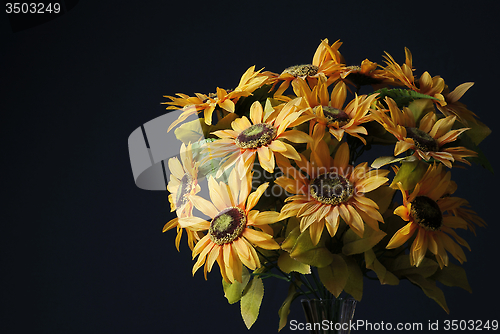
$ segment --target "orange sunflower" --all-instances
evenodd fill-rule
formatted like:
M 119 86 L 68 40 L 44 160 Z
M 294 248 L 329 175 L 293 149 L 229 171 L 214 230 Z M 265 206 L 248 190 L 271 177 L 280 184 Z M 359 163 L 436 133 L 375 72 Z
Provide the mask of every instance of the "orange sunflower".
M 197 114 L 203 111 L 206 125 L 212 125 L 212 115 L 215 109 L 218 107 L 227 112 L 235 112 L 235 105 L 239 98 L 251 95 L 253 91 L 263 85 L 266 81 L 270 80 L 270 76 L 260 73 L 261 70 L 255 72 L 255 66 L 252 66 L 243 74 L 237 87 L 233 90 L 227 91 L 218 87 L 216 93 L 207 95 L 198 93 L 193 97 L 181 93 L 175 94 L 180 97 L 165 96 L 172 101 L 161 103 L 169 105 L 166 109 L 171 110 L 182 109 L 183 111 L 176 121 L 172 122 L 167 131 L 169 131 L 188 117 L 192 115 Z
M 310 123 L 310 134 L 315 126 L 315 125 L 323 131 L 327 128 L 330 133 L 339 141 L 343 139 L 344 132 L 359 139 L 366 145 L 366 141 L 360 134 L 367 135 L 368 131 L 361 125 L 374 119 L 369 113 L 371 105 L 379 94 L 355 96 L 355 98 L 349 102 L 345 108 L 343 107 L 346 100 L 347 94 L 346 84 L 342 81 L 337 82 L 329 97 L 327 86 L 327 81 L 323 78 L 319 78 L 317 85 L 311 90 L 305 81 L 300 78 L 292 83 L 295 92 L 297 96 L 303 97 L 306 105 L 307 105 L 305 113 L 313 117 Z
M 393 84 L 399 85 L 403 85 L 416 92 L 434 97 L 433 101 L 436 105 L 445 106 L 446 102 L 444 96 L 441 94 L 445 87 L 445 81 L 439 76 L 431 77 L 427 71 L 422 74 L 417 83 L 415 83 L 415 78 L 413 74 L 412 59 L 412 55 L 409 49 L 405 48 L 405 57 L 406 55 L 405 63 L 402 65 L 397 64 L 391 55 L 386 52 L 386 56 L 384 56 L 387 65 L 384 69 L 386 78 L 392 81 Z
M 319 77 L 323 76 L 327 78 L 327 84 L 329 85 L 339 79 L 342 71 L 345 67 L 343 64 L 343 58 L 338 50 L 342 44 L 339 39 L 331 45 L 329 45 L 328 39 L 322 40 L 315 53 L 313 59 L 312 64 L 295 65 L 287 68 L 281 73 L 277 80 L 283 80 L 275 95 L 278 99 L 286 90 L 292 82 L 299 78 L 306 79 L 310 84 L 314 85 Z
M 168 197 L 171 208 L 171 212 L 176 211 L 177 217 L 169 221 L 163 228 L 163 233 L 175 227 L 177 228 L 177 236 L 175 242 L 178 251 L 183 229 L 179 226 L 178 218 L 183 217 L 188 217 L 192 215 L 193 205 L 190 198 L 201 190 L 198 184 L 198 172 L 199 164 L 193 156 L 193 152 L 191 144 L 185 145 L 181 145 L 180 155 L 182 163 L 176 157 L 169 159 L 168 164 L 171 174 L 167 189 L 170 193 Z M 198 234 L 190 230 L 186 230 L 188 238 L 188 245 L 192 250 L 198 238 Z
M 378 86 L 384 83 L 388 83 L 392 81 L 386 78 L 386 73 L 384 70 L 378 69 L 379 65 L 367 59 L 362 61 L 361 66 L 348 66 L 342 71 L 340 76 L 342 80 L 355 86 L 359 89 L 361 86 L 368 85 L 372 85 L 376 91 Z
M 417 266 L 422 262 L 428 250 L 434 254 L 441 268 L 449 264 L 448 252 L 462 264 L 467 259 L 462 249 L 459 245 L 470 248 L 466 241 L 457 235 L 455 228 L 467 229 L 468 223 L 462 217 L 454 214 L 463 203 L 460 199 L 444 196 L 450 183 L 451 172 L 444 172 L 441 164 L 430 165 L 427 171 L 411 193 L 403 189 L 402 184 L 397 184 L 403 196 L 403 204 L 395 209 L 394 213 L 399 216 L 408 223 L 394 234 L 386 247 L 390 249 L 400 247 L 416 233 L 417 234 L 410 249 L 410 260 L 412 265 Z M 456 240 L 453 240 L 450 235 Z
M 420 120 L 418 129 L 414 115 L 409 108 L 404 107 L 402 111 L 398 108 L 394 100 L 386 96 L 385 101 L 388 106 L 390 113 L 390 117 L 385 114 L 385 110 L 379 110 L 379 112 L 373 113 L 373 117 L 388 131 L 395 136 L 398 140 L 395 146 L 394 155 L 396 156 L 410 149 L 414 151 L 413 155 L 422 160 L 428 161 L 432 158 L 443 163 L 451 169 L 453 162 L 458 161 L 468 164 L 470 164 L 464 157 L 475 157 L 477 153 L 464 147 L 446 147 L 445 145 L 455 141 L 467 128 L 451 130 L 456 120 L 456 116 L 448 116 L 438 120 L 434 112 L 429 112 Z
M 287 159 L 279 159 L 278 164 L 285 175 L 277 178 L 275 182 L 286 191 L 295 195 L 286 198 L 286 202 L 281 211 L 281 219 L 296 216 L 300 218 L 300 229 L 302 233 L 308 228 L 314 245 L 318 243 L 325 226 L 332 237 L 336 234 L 339 224 L 340 218 L 353 229 L 355 233 L 362 237 L 364 230 L 364 222 L 375 230 L 379 230 L 378 221 L 383 222 L 383 218 L 378 210 L 378 204 L 363 195 L 373 190 L 389 181 L 385 176 L 390 172 L 385 170 L 370 170 L 367 163 L 362 163 L 355 167 L 349 165 L 349 148 L 347 143 L 343 143 L 338 149 L 334 158 L 330 157 L 328 146 L 322 139 L 313 144 L 310 162 L 303 155 L 296 163 L 300 170 L 293 168 Z
M 278 106 L 274 111 L 264 112 L 261 104 L 257 101 L 252 104 L 250 110 L 250 120 L 244 116 L 233 121 L 231 125 L 232 129 L 216 131 L 212 133 L 221 139 L 215 141 L 210 144 L 210 149 L 214 152 L 211 157 L 216 158 L 228 156 L 226 161 L 221 165 L 216 177 L 220 177 L 224 171 L 237 162 L 240 169 L 240 175 L 245 175 L 252 167 L 256 156 L 258 156 L 260 165 L 270 173 L 274 173 L 275 163 L 275 155 L 281 155 L 298 161 L 300 157 L 293 146 L 283 141 L 285 139 L 297 143 L 304 143 L 311 140 L 310 136 L 298 130 L 286 130 L 290 127 L 298 125 L 310 119 L 311 117 L 301 117 L 302 111 L 299 111 L 300 97 L 282 105 Z
M 221 274 L 225 281 L 231 283 L 237 281 L 242 283 L 242 264 L 252 270 L 261 267 L 260 260 L 255 247 L 271 250 L 280 248 L 273 238 L 272 228 L 268 225 L 280 221 L 278 212 L 261 212 L 252 209 L 257 203 L 269 184 L 267 183 L 261 185 L 251 194 L 251 187 L 252 173 L 245 175 L 242 182 L 235 168 L 230 174 L 228 185 L 221 182 L 217 183 L 213 177 L 209 177 L 208 184 L 211 202 L 195 194 L 191 199 L 197 209 L 211 218 L 211 222 L 198 217 L 179 218 L 179 224 L 183 227 L 195 231 L 209 231 L 200 240 L 193 249 L 193 258 L 199 256 L 193 267 L 193 275 L 204 264 L 205 280 L 216 260 L 219 266 Z

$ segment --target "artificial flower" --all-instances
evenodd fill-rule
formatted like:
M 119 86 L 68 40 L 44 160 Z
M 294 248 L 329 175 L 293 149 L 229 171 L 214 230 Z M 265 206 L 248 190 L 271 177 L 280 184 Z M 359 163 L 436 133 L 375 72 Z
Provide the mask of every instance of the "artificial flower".
M 231 125 L 232 129 L 215 131 L 211 134 L 221 138 L 210 144 L 214 158 L 227 157 L 226 161 L 221 165 L 217 175 L 218 178 L 223 172 L 236 163 L 240 171 L 240 175 L 245 175 L 252 167 L 257 155 L 261 167 L 270 173 L 274 173 L 275 163 L 275 155 L 279 154 L 291 159 L 298 160 L 300 158 L 295 148 L 282 140 L 286 139 L 295 143 L 304 143 L 311 140 L 307 134 L 297 130 L 286 130 L 291 127 L 296 126 L 306 121 L 311 117 L 300 117 L 303 111 L 299 111 L 300 97 L 271 112 L 264 113 L 262 105 L 257 101 L 252 104 L 250 110 L 250 120 L 244 116 L 233 121 Z
M 167 188 L 170 193 L 168 197 L 172 212 L 176 211 L 177 217 L 169 221 L 163 228 L 163 233 L 175 227 L 177 230 L 177 236 L 175 242 L 178 251 L 183 231 L 178 222 L 179 217 L 188 217 L 192 215 L 193 205 L 190 197 L 200 192 L 200 187 L 198 183 L 198 173 L 199 163 L 194 156 L 191 144 L 186 145 L 182 143 L 180 151 L 181 163 L 177 157 L 169 159 L 168 166 L 171 173 Z M 198 238 L 197 233 L 190 230 L 186 230 L 188 238 L 188 245 L 192 250 Z
M 451 171 L 444 172 L 441 164 L 435 164 L 430 166 L 422 178 L 416 185 L 412 192 L 403 189 L 400 182 L 398 186 L 403 196 L 403 204 L 395 209 L 394 213 L 408 223 L 394 234 L 386 247 L 390 249 L 400 247 L 416 233 L 416 237 L 412 243 L 410 251 L 410 260 L 411 264 L 418 267 L 428 251 L 434 254 L 441 268 L 448 265 L 449 261 L 447 251 L 451 254 L 461 263 L 466 262 L 466 257 L 460 245 L 471 249 L 465 240 L 458 236 L 454 229 L 458 228 L 467 229 L 468 224 L 462 217 L 452 214 L 464 203 L 459 200 L 444 196 L 449 186 L 451 178 Z M 453 240 L 450 235 L 456 240 Z
M 348 134 L 359 139 L 366 145 L 366 140 L 360 135 L 368 135 L 367 131 L 363 124 L 372 120 L 369 111 L 378 94 L 356 96 L 344 107 L 347 96 L 346 84 L 341 81 L 337 83 L 332 91 L 331 95 L 328 94 L 327 83 L 325 79 L 320 78 L 316 86 L 311 90 L 305 81 L 301 79 L 296 80 L 292 85 L 297 96 L 303 97 L 306 107 L 305 113 L 314 117 L 310 122 L 310 133 L 316 125 L 323 131 L 327 129 L 338 141 L 342 140 L 344 133 Z
M 343 62 L 343 58 L 338 50 L 342 44 L 339 40 L 338 40 L 330 46 L 328 39 L 322 40 L 315 53 L 311 64 L 294 65 L 285 69 L 280 75 L 277 80 L 284 80 L 274 95 L 279 99 L 292 82 L 299 78 L 305 79 L 310 83 L 314 84 L 318 78 L 322 76 L 327 78 L 327 84 L 329 85 L 339 79 L 341 74 L 345 67 L 342 63 Z
M 195 194 L 191 199 L 197 209 L 212 219 L 210 221 L 197 217 L 191 217 L 179 218 L 179 223 L 182 227 L 199 232 L 208 231 L 193 248 L 193 258 L 199 256 L 193 267 L 193 276 L 200 267 L 204 265 L 205 279 L 212 268 L 216 260 L 222 276 L 226 282 L 242 282 L 242 264 L 253 271 L 261 266 L 256 247 L 271 250 L 280 248 L 273 238 L 272 229 L 269 225 L 279 221 L 279 212 L 260 212 L 253 209 L 270 183 L 261 184 L 254 192 L 250 193 L 251 189 L 252 174 L 248 173 L 242 179 L 237 173 L 237 169 L 233 169 L 230 174 L 228 184 L 216 181 L 211 175 L 208 180 L 208 185 L 211 202 Z
M 440 106 L 445 106 L 446 102 L 444 96 L 441 94 L 445 87 L 445 81 L 439 76 L 431 77 L 427 71 L 423 73 L 416 82 L 413 74 L 412 59 L 412 55 L 409 49 L 405 48 L 405 63 L 401 65 L 397 64 L 392 56 L 386 52 L 386 56 L 385 57 L 387 66 L 384 69 L 386 78 L 392 81 L 393 84 L 399 85 L 403 85 L 416 92 L 433 97 L 433 102 Z
M 394 155 L 396 156 L 409 150 L 414 150 L 413 155 L 422 160 L 428 161 L 432 158 L 442 163 L 451 168 L 453 162 L 459 161 L 470 165 L 470 162 L 463 158 L 477 156 L 476 152 L 462 147 L 449 147 L 449 144 L 455 141 L 467 128 L 451 130 L 456 120 L 456 116 L 448 116 L 438 120 L 435 112 L 429 112 L 423 116 L 418 125 L 413 113 L 409 108 L 405 107 L 401 111 L 397 106 L 394 100 L 386 96 L 385 101 L 389 109 L 390 116 L 386 115 L 384 108 L 373 114 L 373 116 L 385 129 L 396 137 L 398 141 L 395 146 Z
M 300 170 L 291 166 L 288 160 L 278 160 L 278 164 L 285 175 L 277 178 L 275 182 L 288 192 L 295 195 L 286 198 L 285 202 L 289 202 L 281 208 L 281 219 L 296 216 L 300 218 L 300 231 L 304 232 L 308 227 L 313 244 L 318 244 L 325 225 L 331 237 L 336 234 L 341 218 L 359 236 L 363 236 L 365 221 L 373 230 L 379 230 L 378 221 L 383 222 L 383 218 L 378 210 L 378 205 L 364 194 L 371 191 L 388 182 L 387 170 L 370 170 L 366 163 L 362 163 L 354 167 L 349 164 L 349 148 L 347 143 L 340 144 L 334 158 L 331 157 L 326 142 L 322 140 L 315 140 L 309 161 L 301 154 L 301 161 L 295 161 Z
M 183 94 L 175 94 L 180 97 L 165 96 L 172 101 L 162 103 L 170 105 L 165 109 L 169 110 L 182 109 L 183 111 L 175 121 L 169 126 L 168 131 L 183 121 L 191 115 L 198 114 L 203 111 L 206 125 L 211 125 L 213 112 L 218 108 L 231 113 L 235 111 L 235 106 L 237 102 L 241 97 L 245 97 L 251 95 L 253 91 L 261 86 L 271 78 L 267 75 L 261 74 L 261 70 L 255 72 L 255 66 L 252 66 L 243 74 L 237 87 L 233 90 L 228 91 L 221 88 L 217 88 L 216 93 L 207 95 L 198 93 L 193 97 Z

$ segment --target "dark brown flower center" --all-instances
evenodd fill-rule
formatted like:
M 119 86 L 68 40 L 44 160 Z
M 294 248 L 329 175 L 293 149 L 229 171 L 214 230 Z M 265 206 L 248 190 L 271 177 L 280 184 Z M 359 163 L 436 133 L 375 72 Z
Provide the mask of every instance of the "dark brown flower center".
M 254 149 L 263 146 L 269 145 L 274 139 L 278 130 L 272 125 L 265 123 L 259 123 L 249 127 L 241 132 L 235 140 L 235 144 L 239 147 L 245 149 Z
M 339 122 L 339 125 L 342 126 L 346 124 L 350 121 L 350 118 L 345 111 L 329 106 L 322 106 L 322 108 L 324 116 L 328 121 L 328 123 Z M 319 107 L 320 106 L 316 106 L 315 108 L 314 106 L 313 112 L 316 114 Z
M 237 207 L 230 207 L 220 212 L 211 222 L 210 227 L 208 231 L 210 239 L 218 245 L 229 243 L 239 237 L 246 225 L 247 219 L 245 212 L 241 209 Z
M 286 68 L 283 72 L 291 75 L 295 77 L 313 76 L 317 74 L 319 69 L 318 66 L 317 66 L 310 64 L 305 64 L 301 65 L 296 65 Z
M 176 194 L 176 208 L 180 208 L 187 203 L 188 200 L 186 196 L 191 193 L 192 190 L 194 186 L 192 176 L 188 173 L 186 173 L 182 178 L 180 181 L 180 184 Z
M 309 186 L 310 193 L 317 201 L 326 204 L 336 205 L 347 201 L 353 196 L 353 185 L 345 178 L 333 172 L 320 175 L 311 182 Z
M 407 137 L 413 139 L 416 147 L 420 150 L 425 152 L 434 151 L 434 152 L 440 150 L 436 140 L 427 133 L 417 128 L 409 127 L 405 129 L 407 132 Z
M 442 225 L 443 219 L 441 210 L 438 205 L 435 201 L 426 196 L 417 196 L 411 203 L 410 215 L 416 223 L 417 223 L 422 227 L 427 230 L 436 231 L 440 229 Z

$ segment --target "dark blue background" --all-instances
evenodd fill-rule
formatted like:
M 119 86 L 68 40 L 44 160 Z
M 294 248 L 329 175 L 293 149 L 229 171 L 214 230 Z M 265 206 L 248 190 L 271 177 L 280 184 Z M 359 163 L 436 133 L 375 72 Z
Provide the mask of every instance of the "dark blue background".
M 468 80 L 476 83 L 462 99 L 495 132 L 480 145 L 497 170 L 498 72 L 498 3 L 487 1 L 444 1 L 440 2 L 364 1 L 262 1 L 240 2 L 80 1 L 73 9 L 51 21 L 14 33 L 5 14 L 0 14 L 0 109 L 2 113 L 2 170 L 1 295 L 0 332 L 7 333 L 194 333 L 202 331 L 217 333 L 247 332 L 239 313 L 239 305 L 228 305 L 223 295 L 218 270 L 213 271 L 206 282 L 200 272 L 193 279 L 191 255 L 184 241 L 180 254 L 174 247 L 174 232 L 160 233 L 164 223 L 172 218 L 165 192 L 144 191 L 135 186 L 128 157 L 127 138 L 135 128 L 165 112 L 163 95 L 214 91 L 216 87 L 234 87 L 250 65 L 279 73 L 286 66 L 310 62 L 320 39 L 343 40 L 341 51 L 349 64 L 357 64 L 365 58 L 381 63 L 383 51 L 389 51 L 401 64 L 405 45 L 412 51 L 418 76 L 427 69 L 432 75 L 441 75 L 452 88 Z M 489 225 L 487 229 L 479 229 L 477 237 L 467 236 L 473 251 L 467 253 L 468 261 L 465 265 L 474 293 L 443 287 L 452 313 L 448 315 L 433 301 L 406 281 L 395 288 L 367 280 L 364 295 L 355 317 L 372 322 L 420 322 L 452 320 L 499 320 L 495 305 L 498 298 L 498 177 L 477 166 L 463 170 L 452 170 L 459 187 L 457 195 L 466 198 Z M 278 322 L 277 311 L 286 295 L 286 287 L 268 280 L 260 316 L 250 333 L 276 333 Z M 288 319 L 304 320 L 300 306 L 296 303 Z

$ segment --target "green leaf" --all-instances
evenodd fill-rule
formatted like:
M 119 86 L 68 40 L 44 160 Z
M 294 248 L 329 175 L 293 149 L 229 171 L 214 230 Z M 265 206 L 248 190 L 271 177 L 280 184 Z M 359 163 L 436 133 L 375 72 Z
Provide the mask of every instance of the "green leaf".
M 374 160 L 372 164 L 371 165 L 372 168 L 374 168 L 378 169 L 384 166 L 392 163 L 401 161 L 407 159 L 407 157 L 397 158 L 393 156 L 383 156 Z
M 299 228 L 301 227 L 297 226 L 291 230 L 287 235 L 284 241 L 282 242 L 281 247 L 284 251 L 290 252 L 296 244 L 297 240 L 301 233 Z M 288 225 L 287 228 L 288 230 Z
M 399 182 L 401 182 L 404 190 L 410 190 L 414 188 L 418 181 L 420 180 L 427 170 L 429 165 L 421 160 L 417 160 L 413 161 L 408 161 L 402 162 L 401 166 L 398 172 L 395 176 L 392 183 L 391 183 L 390 187 L 394 189 L 398 189 L 397 184 Z
M 420 275 L 425 278 L 432 276 L 436 272 L 439 267 L 438 263 L 433 260 L 428 258 L 424 258 L 418 267 L 412 266 L 410 260 L 409 255 L 402 255 L 395 259 L 395 260 L 391 267 L 392 272 L 399 277 L 411 275 L 416 274 Z
M 300 262 L 290 257 L 290 254 L 286 252 L 283 252 L 278 259 L 277 263 L 279 268 L 285 273 L 296 272 L 303 274 L 310 274 L 311 272 L 310 266 L 306 264 Z
M 279 316 L 279 327 L 278 331 L 280 331 L 287 323 L 287 319 L 290 312 L 290 309 L 292 301 L 300 294 L 296 292 L 296 285 L 293 283 L 291 283 L 288 290 L 288 294 L 286 298 L 280 308 L 278 312 Z M 299 284 L 301 283 L 297 283 L 295 284 Z
M 372 191 L 365 194 L 365 196 L 371 199 L 376 202 L 379 207 L 378 211 L 382 214 L 386 212 L 391 204 L 396 190 L 391 188 L 388 186 L 382 186 Z
M 317 245 L 313 244 L 311 239 L 309 230 L 307 230 L 300 234 L 290 254 L 292 258 L 305 264 L 311 265 L 317 267 L 323 267 L 327 266 L 331 263 L 333 259 L 333 255 L 324 245 L 325 241 L 323 237 Z
M 466 135 L 471 138 L 474 143 L 474 144 L 479 145 L 479 143 L 483 141 L 486 137 L 490 135 L 492 131 L 490 128 L 480 121 L 476 119 L 476 122 L 469 122 L 467 126 L 467 127 L 471 128 L 465 132 Z
M 215 124 L 210 126 L 207 130 L 208 131 L 204 132 L 205 137 L 209 137 L 211 133 L 218 130 L 231 129 L 231 123 L 239 116 L 235 113 L 230 113 L 224 117 Z
M 391 89 L 387 88 L 383 88 L 376 91 L 375 93 L 379 93 L 378 100 L 383 100 L 386 96 L 392 98 L 396 103 L 399 108 L 406 106 L 411 102 L 418 99 L 431 99 L 438 100 L 438 99 L 428 95 L 416 92 L 412 90 L 403 89 L 395 88 Z
M 252 95 L 245 97 L 241 97 L 238 101 L 235 106 L 235 113 L 240 116 L 245 116 L 249 117 L 250 107 L 255 101 L 259 101 L 264 107 L 266 101 L 268 97 L 272 97 L 274 92 L 270 91 L 272 85 L 264 85 L 258 88 L 254 91 L 253 91 Z
M 347 266 L 349 272 L 348 279 L 344 287 L 344 291 L 350 295 L 357 300 L 361 302 L 363 291 L 363 274 L 358 264 L 353 257 L 349 257 L 343 256 Z
M 240 301 L 241 313 L 242 317 L 247 328 L 250 329 L 257 319 L 259 312 L 260 306 L 262 302 L 264 293 L 264 286 L 261 278 L 255 277 L 250 281 L 242 296 Z
M 250 275 L 247 269 L 243 266 L 242 275 L 242 283 L 235 281 L 233 284 L 226 282 L 223 278 L 222 283 L 225 296 L 230 304 L 233 304 L 237 302 L 241 299 L 243 292 L 248 283 L 250 279 Z
M 428 113 L 429 112 L 434 112 L 435 110 L 434 103 L 429 99 L 419 99 L 411 102 L 408 106 L 408 107 L 412 112 L 414 116 L 415 121 L 418 123 L 424 115 Z
M 371 249 L 364 253 L 365 257 L 366 267 L 374 271 L 379 279 L 381 284 L 396 285 L 400 284 L 399 283 L 399 279 L 392 273 L 387 270 L 384 265 L 381 264 L 376 257 L 375 252 Z
M 349 274 L 347 265 L 342 256 L 337 254 L 333 254 L 332 262 L 327 267 L 318 268 L 319 277 L 324 286 L 337 298 L 343 290 L 347 282 L 348 276 Z
M 492 173 L 494 172 L 492 167 L 490 163 L 482 151 L 468 134 L 469 130 L 459 136 L 459 137 L 453 144 L 453 146 L 463 146 L 469 149 L 474 151 L 478 154 L 477 157 L 465 158 L 468 160 L 482 166 L 488 170 Z
M 364 233 L 363 238 L 359 237 L 354 231 L 355 230 L 350 229 L 345 233 L 343 238 L 344 244 L 342 249 L 342 253 L 346 255 L 358 254 L 362 253 L 371 249 L 381 240 L 386 236 L 386 233 L 380 230 L 374 230 L 367 225 L 365 225 L 365 229 Z
M 431 278 L 440 282 L 447 286 L 454 287 L 459 287 L 467 291 L 473 293 L 468 281 L 465 270 L 461 267 L 451 262 L 442 269 L 437 271 Z
M 177 139 L 181 141 L 185 144 L 196 142 L 207 137 L 205 135 L 208 131 L 209 126 L 205 123 L 203 118 L 199 118 L 192 121 L 186 122 L 178 127 L 174 132 Z
M 437 287 L 435 281 L 424 277 L 418 274 L 413 274 L 406 277 L 414 284 L 420 287 L 425 294 L 430 298 L 434 300 L 449 314 L 449 311 L 444 294 L 441 289 Z

